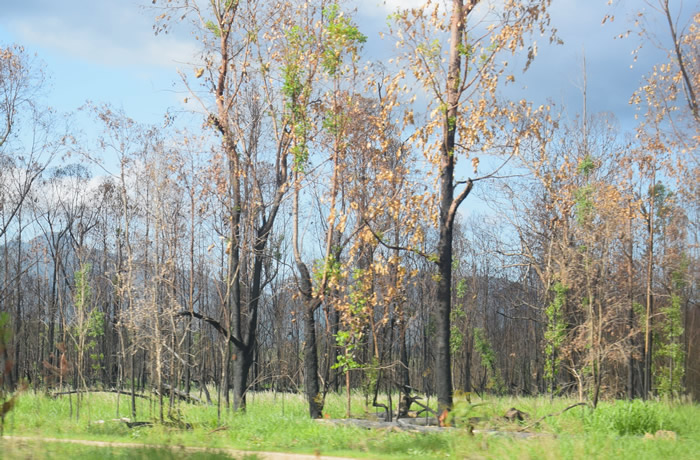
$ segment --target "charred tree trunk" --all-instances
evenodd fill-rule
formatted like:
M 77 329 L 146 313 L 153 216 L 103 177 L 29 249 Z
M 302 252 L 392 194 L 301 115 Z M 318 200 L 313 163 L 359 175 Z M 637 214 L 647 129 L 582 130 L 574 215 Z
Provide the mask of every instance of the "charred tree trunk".
M 313 295 L 311 278 L 308 269 L 304 263 L 297 259 L 297 267 L 299 275 L 299 290 L 302 296 L 304 303 L 303 317 L 304 333 L 303 351 L 304 363 L 304 386 L 309 406 L 309 411 L 310 417 L 314 419 L 322 417 L 323 403 L 323 399 L 320 390 L 320 386 L 318 372 L 318 361 L 316 337 L 315 313 L 321 304 L 320 300 Z
M 136 418 L 136 385 L 135 362 L 135 352 L 132 351 L 130 354 L 130 363 L 131 389 L 130 387 L 131 393 L 130 392 L 131 399 L 131 413 L 132 419 Z
M 468 334 L 468 336 L 465 353 L 464 370 L 465 379 L 464 386 L 464 391 L 468 393 L 472 391 L 471 378 L 471 362 L 473 346 L 473 334 Z
M 304 385 L 309 407 L 309 414 L 312 419 L 322 418 L 323 403 L 318 376 L 318 362 L 315 325 L 315 312 L 320 304 L 316 300 L 310 299 L 304 309 L 303 318 L 305 339 L 303 348 L 304 358 Z
M 436 388 L 438 399 L 438 413 L 452 408 L 452 389 L 451 362 L 449 343 L 450 335 L 451 289 L 452 259 L 452 227 L 447 225 L 441 228 L 438 249 L 438 269 L 439 277 L 437 284 L 436 335 L 435 339 L 436 357 L 435 367 L 436 379 Z
M 332 367 L 337 362 L 338 354 L 338 347 L 334 340 L 337 335 L 339 330 L 340 316 L 339 311 L 334 307 L 331 312 L 331 336 L 329 339 L 329 347 L 330 351 L 329 356 L 329 366 Z M 333 369 L 332 388 L 336 393 L 340 387 L 340 375 L 341 373 L 339 369 Z
M 192 352 L 192 339 L 191 322 L 190 318 L 187 325 L 186 350 L 185 381 L 185 392 L 188 396 L 191 391 L 191 368 L 193 364 L 191 356 Z
M 629 235 L 628 248 L 628 262 L 627 266 L 628 284 L 628 300 L 629 304 L 628 311 L 628 322 L 627 326 L 629 337 L 629 344 L 627 352 L 627 396 L 630 400 L 635 398 L 634 373 L 635 362 L 634 357 L 635 341 L 633 336 L 634 332 L 634 279 L 633 256 L 634 246 L 633 248 L 632 218 L 628 218 L 628 231 Z
M 246 347 L 245 349 L 240 349 L 236 347 L 235 352 L 232 358 L 233 362 L 233 388 L 234 410 L 245 410 L 246 406 L 246 396 L 248 377 L 249 372 L 253 362 L 253 352 Z
M 12 365 L 10 388 L 14 390 L 17 386 L 20 380 L 20 353 L 21 335 L 23 331 L 22 316 L 22 304 L 23 300 L 22 283 L 22 248 L 23 244 L 22 235 L 22 224 L 21 213 L 18 217 L 19 222 L 17 243 L 17 254 L 15 271 L 17 275 L 15 283 L 15 307 L 14 330 L 14 359 Z M 5 258 L 7 262 L 6 269 L 6 273 L 9 273 L 9 258 L 7 252 L 7 242 L 5 245 Z
M 450 350 L 449 344 L 450 332 L 453 227 L 457 209 L 470 192 L 473 184 L 471 180 L 464 184 L 464 189 L 455 197 L 455 185 L 454 175 L 456 136 L 460 88 L 461 51 L 466 19 L 472 4 L 465 8 L 463 0 L 454 0 L 450 29 L 450 44 L 446 94 L 447 107 L 444 114 L 443 129 L 444 133 L 440 151 L 439 178 L 439 238 L 437 248 L 437 268 L 438 272 L 436 322 L 436 352 L 435 371 L 439 413 L 452 408 L 452 384 Z
M 403 310 L 403 306 L 399 306 L 399 357 L 398 380 L 399 385 L 408 386 L 410 385 L 409 371 L 408 352 L 406 344 L 406 329 L 405 314 Z
M 652 324 L 652 320 L 654 305 L 653 291 L 654 237 L 655 187 L 655 171 L 654 169 L 650 190 L 649 211 L 647 217 L 647 228 L 648 234 L 647 251 L 646 284 L 646 306 L 645 329 L 644 358 L 644 374 L 643 378 L 644 386 L 643 400 L 651 397 L 652 387 L 652 353 L 653 347 Z

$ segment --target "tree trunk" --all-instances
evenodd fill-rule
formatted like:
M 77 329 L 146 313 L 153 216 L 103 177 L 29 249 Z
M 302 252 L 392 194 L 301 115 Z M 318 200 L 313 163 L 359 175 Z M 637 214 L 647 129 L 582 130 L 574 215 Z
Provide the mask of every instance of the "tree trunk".
M 471 378 L 471 367 L 473 344 L 473 334 L 469 334 L 468 336 L 465 353 L 464 372 L 465 378 L 464 387 L 464 391 L 468 393 L 472 391 Z
M 48 362 L 53 365 L 56 364 L 53 353 L 54 347 L 55 321 L 57 306 L 57 293 L 58 273 L 59 267 L 58 256 L 57 252 L 54 256 L 53 272 L 51 290 L 51 296 L 49 304 L 49 319 L 48 340 L 46 350 L 47 355 L 48 353 Z
M 408 353 L 406 343 L 406 328 L 405 315 L 403 305 L 399 305 L 399 360 L 398 383 L 401 385 L 408 386 L 410 385 L 409 370 Z
M 135 352 L 130 352 L 130 365 L 131 389 L 130 387 L 131 393 L 131 415 L 132 419 L 136 419 L 136 396 L 135 398 L 136 390 L 136 385 L 135 362 Z
M 653 170 L 652 183 L 650 190 L 649 212 L 647 218 L 648 242 L 647 251 L 646 296 L 645 342 L 644 353 L 644 392 L 643 397 L 645 400 L 650 396 L 652 389 L 652 335 L 651 331 L 652 323 L 651 319 L 653 314 L 653 291 L 652 287 L 653 277 L 654 232 L 655 192 L 655 170 Z
M 230 364 L 232 357 L 232 345 L 230 344 L 229 337 L 226 337 L 226 349 L 223 354 L 222 365 L 222 372 L 220 386 L 220 399 L 222 394 L 226 409 L 230 409 L 229 381 L 230 383 Z
M 632 223 L 631 212 L 628 221 L 628 232 L 629 236 L 628 247 L 628 262 L 627 266 L 628 284 L 628 322 L 627 326 L 629 337 L 629 343 L 627 353 L 627 396 L 630 400 L 635 397 L 634 380 L 634 349 L 636 344 L 633 336 L 634 326 L 634 285 L 633 254 L 634 249 L 633 244 Z
M 191 391 L 191 368 L 193 364 L 191 358 L 192 348 L 192 344 L 191 317 L 187 322 L 186 331 L 187 329 L 186 346 L 186 351 L 185 384 L 185 392 L 188 396 Z M 204 380 L 200 379 L 202 381 Z
M 441 413 L 445 410 L 450 410 L 452 406 L 452 384 L 450 350 L 449 346 L 450 334 L 451 290 L 452 260 L 452 226 L 442 226 L 440 233 L 440 240 L 438 246 L 438 252 L 439 256 L 437 289 L 436 332 L 435 340 L 436 354 L 435 371 L 436 381 L 435 381 L 438 400 L 438 412 Z
M 12 365 L 11 382 L 10 386 L 11 390 L 15 389 L 19 383 L 20 377 L 19 363 L 20 359 L 20 340 L 22 332 L 22 301 L 23 297 L 22 288 L 22 247 L 23 243 L 22 236 L 22 224 L 21 213 L 18 213 L 19 226 L 18 228 L 16 270 L 17 276 L 15 285 L 16 293 L 15 301 L 14 355 L 14 361 Z M 5 243 L 5 259 L 9 260 L 7 253 L 7 243 Z
M 248 377 L 249 372 L 253 363 L 253 347 L 239 348 L 234 346 L 233 367 L 233 407 L 234 411 L 245 411 L 246 407 L 246 396 Z
M 334 342 L 339 330 L 340 318 L 339 311 L 334 307 L 331 312 L 331 337 L 329 337 L 329 367 L 332 367 L 337 362 L 338 352 L 338 345 Z M 341 370 L 337 368 L 332 370 L 333 374 L 332 381 L 332 385 L 333 391 L 337 392 L 339 390 Z
M 466 18 L 469 9 L 465 10 L 463 0 L 454 0 L 450 29 L 450 42 L 446 94 L 447 107 L 444 114 L 444 134 L 440 152 L 439 201 L 439 238 L 437 248 L 437 267 L 438 271 L 436 325 L 436 355 L 435 372 L 438 401 L 438 413 L 452 408 L 452 385 L 450 351 L 449 345 L 450 333 L 453 226 L 457 209 L 470 192 L 473 184 L 470 180 L 456 198 L 454 175 L 456 135 L 461 78 L 460 74 L 463 36 Z
M 303 350 L 304 356 L 304 385 L 307 398 L 309 405 L 309 414 L 312 419 L 322 418 L 323 401 L 320 392 L 320 388 L 318 374 L 318 361 L 316 341 L 315 321 L 314 314 L 320 304 L 315 300 L 311 299 L 306 302 L 303 314 L 303 318 L 305 338 Z

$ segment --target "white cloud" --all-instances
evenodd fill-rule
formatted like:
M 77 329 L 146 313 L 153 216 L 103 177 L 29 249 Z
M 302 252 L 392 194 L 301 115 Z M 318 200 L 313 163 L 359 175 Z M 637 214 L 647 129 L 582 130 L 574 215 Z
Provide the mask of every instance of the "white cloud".
M 178 63 L 192 61 L 197 51 L 196 43 L 191 40 L 182 40 L 172 35 L 153 36 L 151 19 L 132 4 L 119 4 L 119 2 L 94 2 L 100 5 L 89 5 L 84 2 L 75 2 L 71 5 L 65 4 L 63 9 L 40 8 L 17 11 L 10 19 L 10 27 L 23 41 L 95 64 L 113 67 L 147 67 L 176 68 Z
M 369 16 L 377 16 L 386 17 L 387 14 L 395 12 L 398 8 L 405 9 L 415 8 L 424 5 L 426 0 L 360 0 L 356 2 L 358 10 L 363 14 Z

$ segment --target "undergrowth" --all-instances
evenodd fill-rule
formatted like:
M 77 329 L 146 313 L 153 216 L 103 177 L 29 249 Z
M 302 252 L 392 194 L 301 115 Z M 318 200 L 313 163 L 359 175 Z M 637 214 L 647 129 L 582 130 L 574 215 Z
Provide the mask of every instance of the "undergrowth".
M 636 435 L 653 434 L 660 430 L 672 431 L 680 435 L 690 435 L 697 434 L 700 429 L 697 407 L 688 406 L 669 402 L 632 400 L 634 401 L 617 401 L 609 403 L 603 403 L 595 410 L 588 410 L 582 421 L 587 432 L 609 433 L 622 436 L 627 435 Z
M 171 416 L 162 425 L 156 422 L 158 412 L 155 400 L 137 399 L 137 421 L 150 422 L 150 426 L 129 427 L 118 418 L 130 416 L 129 399 L 123 395 L 116 411 L 117 395 L 102 393 L 84 395 L 80 420 L 75 418 L 75 401 L 64 396 L 54 400 L 42 393 L 25 392 L 6 425 L 6 435 L 64 438 L 141 443 L 151 445 L 192 446 L 260 451 L 278 451 L 366 458 L 630 458 L 636 459 L 672 457 L 676 460 L 693 457 L 700 449 L 700 410 L 697 405 L 672 403 L 660 401 L 602 402 L 596 410 L 580 406 L 559 414 L 576 401 L 565 399 L 503 397 L 485 399 L 457 397 L 451 423 L 455 428 L 439 433 L 424 434 L 387 429 L 375 430 L 321 423 L 309 419 L 306 403 L 301 395 L 277 393 L 255 393 L 248 396 L 248 411 L 235 413 L 222 407 L 220 417 L 215 406 L 197 406 L 180 402 L 173 407 Z M 46 449 L 32 458 L 171 458 L 171 451 L 144 454 L 139 450 L 111 449 L 109 455 L 92 456 L 99 448 L 85 450 L 89 455 L 58 455 L 54 457 Z M 344 394 L 329 394 L 323 414 L 330 418 L 343 418 L 346 410 Z M 365 406 L 365 398 L 358 394 L 353 397 L 352 414 L 358 417 L 372 416 L 378 412 Z M 506 421 L 503 415 L 512 406 L 528 414 L 526 420 L 520 422 Z M 643 438 L 645 433 L 655 434 L 659 430 L 671 430 L 679 436 L 673 441 Z M 534 435 L 527 440 L 493 433 L 524 430 Z M 477 428 L 476 435 L 469 435 L 469 428 Z M 49 449 L 64 449 L 55 445 Z
M 667 415 L 657 404 L 644 402 L 640 400 L 633 401 L 621 401 L 610 404 L 603 405 L 596 410 L 591 410 L 584 419 L 584 426 L 589 431 L 615 433 L 621 435 L 642 435 L 646 433 L 653 433 L 665 428 L 671 428 Z

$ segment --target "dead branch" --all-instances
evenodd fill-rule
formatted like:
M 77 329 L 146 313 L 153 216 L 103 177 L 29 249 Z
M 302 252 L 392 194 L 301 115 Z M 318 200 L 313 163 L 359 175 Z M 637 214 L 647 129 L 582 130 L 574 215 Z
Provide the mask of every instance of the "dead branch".
M 183 401 L 188 402 L 199 404 L 203 404 L 202 400 L 192 395 L 171 387 L 166 384 L 161 384 L 165 394 L 172 394 L 179 399 Z M 154 387 L 153 392 L 159 395 L 158 389 Z
M 540 423 L 540 422 L 546 418 L 554 416 L 558 416 L 571 409 L 580 406 L 584 406 L 589 405 L 584 402 L 580 402 L 569 406 L 562 410 L 558 412 L 546 415 L 540 418 L 531 424 L 519 429 L 518 431 L 524 431 L 533 427 Z
M 176 316 L 179 317 L 189 316 L 203 321 L 209 324 L 215 328 L 218 332 L 225 336 L 229 336 L 227 330 L 216 320 L 210 317 L 202 315 L 198 313 L 191 311 L 182 311 L 176 314 Z M 246 345 L 231 334 L 229 339 L 232 344 L 241 349 L 247 349 Z
M 95 389 L 93 390 L 87 389 L 89 390 L 73 390 L 57 392 L 51 394 L 50 397 L 57 398 L 58 396 L 65 395 L 83 393 L 113 393 L 122 394 L 128 396 L 132 395 L 128 391 L 113 389 L 105 389 L 99 390 Z M 134 394 L 134 396 L 139 398 L 150 399 L 150 397 L 145 395 L 139 394 Z

